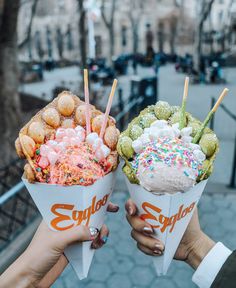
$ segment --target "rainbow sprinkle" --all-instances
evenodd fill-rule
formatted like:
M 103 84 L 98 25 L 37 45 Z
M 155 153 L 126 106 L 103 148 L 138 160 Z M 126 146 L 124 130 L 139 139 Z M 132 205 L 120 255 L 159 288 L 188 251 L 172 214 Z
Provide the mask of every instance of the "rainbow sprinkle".
M 158 162 L 164 163 L 168 166 L 171 167 L 175 166 L 179 168 L 186 168 L 183 173 L 188 177 L 192 177 L 189 173 L 189 169 L 193 171 L 196 178 L 203 173 L 202 167 L 202 163 L 199 162 L 195 157 L 192 149 L 188 147 L 184 144 L 182 140 L 178 138 L 171 139 L 164 137 L 149 143 L 144 148 L 141 152 L 136 154 L 134 159 L 131 163 L 132 167 L 138 176 L 138 167 L 140 162 L 147 170 L 154 171 L 154 165 Z

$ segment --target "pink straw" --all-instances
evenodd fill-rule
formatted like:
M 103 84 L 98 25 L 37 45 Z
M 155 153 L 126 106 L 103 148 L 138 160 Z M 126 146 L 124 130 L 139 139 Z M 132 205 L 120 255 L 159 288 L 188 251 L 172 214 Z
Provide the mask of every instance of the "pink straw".
M 86 133 L 87 135 L 90 134 L 91 130 L 90 123 L 90 110 L 89 97 L 88 80 L 88 70 L 86 69 L 84 69 L 84 85 L 85 101 L 86 109 L 85 113 L 86 119 Z
M 117 84 L 117 79 L 114 79 L 110 95 L 109 94 L 109 98 L 105 113 L 103 122 L 100 132 L 100 138 L 104 138 L 103 137 L 107 124 L 108 118 L 112 104 L 113 99 L 115 92 L 115 91 Z

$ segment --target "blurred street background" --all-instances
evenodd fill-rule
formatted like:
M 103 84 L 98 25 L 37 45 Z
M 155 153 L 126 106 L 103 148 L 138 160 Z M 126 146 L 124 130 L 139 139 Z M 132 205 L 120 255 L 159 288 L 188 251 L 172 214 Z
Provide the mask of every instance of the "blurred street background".
M 215 168 L 199 205 L 201 226 L 215 241 L 221 241 L 231 249 L 236 248 L 236 227 L 232 225 L 236 214 L 236 76 L 236 0 L 55 0 L 0 0 L 0 135 L 1 139 L 0 160 L 0 274 L 26 248 L 40 220 L 38 211 L 21 181 L 23 162 L 15 155 L 14 142 L 21 126 L 63 90 L 70 90 L 83 99 L 83 87 L 82 70 L 85 66 L 89 69 L 91 102 L 103 111 L 106 106 L 109 91 L 114 78 L 118 78 L 118 86 L 111 113 L 116 119 L 120 130 L 125 129 L 129 120 L 145 107 L 159 100 L 167 101 L 172 105 L 180 105 L 183 93 L 184 79 L 187 74 L 190 78 L 190 83 L 187 110 L 202 121 L 217 99 L 224 87 L 228 87 L 230 91 L 210 124 L 220 140 L 220 150 L 215 164 Z M 117 174 L 117 186 L 113 194 L 113 199 L 121 208 L 117 215 L 108 215 L 107 223 L 111 231 L 108 243 L 96 255 L 87 280 L 79 281 L 69 265 L 52 288 L 92 287 L 97 288 L 135 287 L 188 288 L 195 287 L 191 280 L 193 272 L 185 263 L 173 263 L 166 277 L 161 278 L 157 277 L 149 257 L 140 253 L 130 235 L 130 229 L 125 219 L 124 204 L 129 197 L 120 168 Z

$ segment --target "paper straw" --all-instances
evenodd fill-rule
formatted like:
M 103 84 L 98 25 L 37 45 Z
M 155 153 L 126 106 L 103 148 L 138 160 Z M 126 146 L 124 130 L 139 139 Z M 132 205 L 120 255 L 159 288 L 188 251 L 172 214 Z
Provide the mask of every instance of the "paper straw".
M 230 89 L 225 88 L 218 99 L 214 106 L 208 114 L 206 118 L 202 124 L 199 130 L 195 136 L 192 141 L 192 143 L 198 143 L 203 134 L 204 130 L 208 124 L 209 122 L 212 118 L 214 114 L 218 108 L 220 104 L 223 100 L 225 96 L 226 96 L 229 90 Z
M 104 138 L 103 137 L 107 124 L 108 118 L 112 104 L 113 99 L 115 92 L 115 91 L 117 84 L 117 79 L 114 79 L 110 95 L 109 94 L 109 98 L 105 113 L 103 122 L 100 132 L 100 138 Z
M 86 69 L 84 69 L 84 87 L 85 101 L 86 109 L 85 113 L 86 119 L 86 133 L 87 135 L 90 134 L 91 130 L 90 123 L 90 110 L 89 97 L 88 80 L 88 70 Z
M 186 77 L 185 79 L 184 90 L 182 102 L 181 112 L 180 117 L 180 121 L 179 126 L 180 130 L 184 128 L 186 125 L 186 105 L 188 93 L 189 79 L 189 77 Z

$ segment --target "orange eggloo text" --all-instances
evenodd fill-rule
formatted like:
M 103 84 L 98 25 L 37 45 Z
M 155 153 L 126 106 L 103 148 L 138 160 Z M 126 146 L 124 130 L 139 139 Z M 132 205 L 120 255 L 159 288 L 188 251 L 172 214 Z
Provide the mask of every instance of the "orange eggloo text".
M 75 205 L 69 204 L 54 204 L 51 208 L 51 212 L 56 216 L 51 222 L 51 226 L 55 229 L 59 231 L 63 231 L 82 224 L 88 226 L 90 221 L 91 216 L 97 213 L 102 207 L 106 205 L 109 198 L 110 194 L 106 194 L 102 199 L 98 200 L 97 200 L 95 195 L 92 199 L 92 202 L 90 206 L 83 210 L 77 210 L 75 209 Z M 65 225 L 65 224 L 67 220 L 68 225 Z
M 139 216 L 145 221 L 150 222 L 151 219 L 151 223 L 150 223 L 153 228 L 159 228 L 162 233 L 164 233 L 168 226 L 170 228 L 169 232 L 171 233 L 174 229 L 176 223 L 185 217 L 190 213 L 191 213 L 194 208 L 196 203 L 194 202 L 187 207 L 184 208 L 184 205 L 181 205 L 177 213 L 169 217 L 166 216 L 161 213 L 162 209 L 151 204 L 147 202 L 143 202 L 145 203 L 142 203 L 142 207 L 145 212 Z

